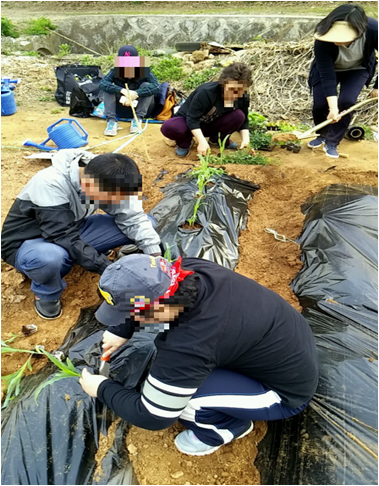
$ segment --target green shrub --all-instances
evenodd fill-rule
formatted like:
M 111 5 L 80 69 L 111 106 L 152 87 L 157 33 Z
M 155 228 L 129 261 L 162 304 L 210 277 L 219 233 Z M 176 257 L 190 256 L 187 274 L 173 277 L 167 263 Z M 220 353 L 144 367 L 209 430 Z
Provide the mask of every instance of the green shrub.
M 26 51 L 22 54 L 26 56 L 38 57 L 41 55 L 38 52 L 34 51 Z
M 183 77 L 182 66 L 182 59 L 175 58 L 170 55 L 165 57 L 161 58 L 153 63 L 152 67 L 152 71 L 157 78 L 159 82 L 172 81 L 179 81 Z
M 259 154 L 253 155 L 249 149 L 242 149 L 230 154 L 225 154 L 221 157 L 211 156 L 211 162 L 215 164 L 231 164 L 254 165 L 270 165 L 274 163 L 274 161 L 266 156 Z
M 267 134 L 267 133 L 256 131 L 251 131 L 250 134 L 250 146 L 254 149 L 259 149 L 261 148 L 270 146 L 272 138 L 272 136 Z
M 69 55 L 71 52 L 71 46 L 68 44 L 61 44 L 59 49 L 58 56 L 59 57 L 63 57 Z
M 187 90 L 191 90 L 195 89 L 199 86 L 211 80 L 220 70 L 220 68 L 212 68 L 208 69 L 205 69 L 205 70 L 201 72 L 197 72 L 193 73 L 185 80 L 184 84 L 184 88 Z
M 268 121 L 266 117 L 261 114 L 257 112 L 249 112 L 248 116 L 249 124 L 249 129 L 253 131 L 262 130 L 264 130 Z
M 54 30 L 58 27 L 52 23 L 49 18 L 42 17 L 38 19 L 33 19 L 29 21 L 27 27 L 25 31 L 26 34 L 33 35 L 46 35 L 49 33 L 47 29 Z
M 7 18 L 2 16 L 1 19 L 1 36 L 16 38 L 20 35 L 17 30 L 13 23 Z

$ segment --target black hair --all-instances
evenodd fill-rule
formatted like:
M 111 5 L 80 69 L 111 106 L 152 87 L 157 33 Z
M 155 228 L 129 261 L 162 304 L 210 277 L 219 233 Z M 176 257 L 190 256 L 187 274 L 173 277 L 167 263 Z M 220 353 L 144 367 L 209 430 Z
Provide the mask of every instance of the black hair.
M 133 194 L 142 190 L 142 177 L 136 163 L 128 156 L 116 153 L 106 153 L 95 157 L 85 166 L 84 174 L 91 176 L 97 180 L 102 191 L 111 192 L 121 191 L 126 194 Z
M 325 35 L 329 31 L 335 21 L 345 21 L 349 23 L 352 28 L 354 28 L 357 33 L 357 36 L 360 37 L 365 33 L 368 27 L 368 21 L 367 16 L 363 8 L 358 5 L 352 4 L 343 4 L 335 9 L 316 26 L 315 32 L 320 35 Z

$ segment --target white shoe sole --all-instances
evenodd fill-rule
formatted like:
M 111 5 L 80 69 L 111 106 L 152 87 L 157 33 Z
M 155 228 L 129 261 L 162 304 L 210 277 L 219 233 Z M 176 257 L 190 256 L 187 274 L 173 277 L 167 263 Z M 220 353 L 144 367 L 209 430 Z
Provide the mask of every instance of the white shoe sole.
M 196 456 L 203 456 L 212 454 L 214 452 L 224 445 L 228 445 L 226 444 L 222 444 L 218 446 L 213 447 L 213 448 L 203 452 L 198 452 L 196 453 L 184 451 L 180 448 L 177 442 L 176 437 L 174 441 L 175 445 L 180 452 L 187 455 Z M 234 439 L 235 440 L 241 439 L 249 434 L 254 428 L 254 423 L 252 420 L 249 428 L 242 434 Z
M 314 145 L 310 145 L 310 143 L 306 146 L 311 149 L 316 149 L 324 146 L 325 144 L 325 142 L 321 143 L 321 144 L 316 146 Z
M 335 156 L 328 154 L 326 149 L 324 146 L 324 151 L 326 156 L 330 158 L 337 159 L 339 158 L 339 155 Z
M 62 314 L 62 308 L 59 315 L 55 317 L 47 317 L 43 315 L 38 311 L 36 307 L 34 307 L 35 310 L 38 315 L 42 318 L 46 320 L 54 320 L 60 318 Z

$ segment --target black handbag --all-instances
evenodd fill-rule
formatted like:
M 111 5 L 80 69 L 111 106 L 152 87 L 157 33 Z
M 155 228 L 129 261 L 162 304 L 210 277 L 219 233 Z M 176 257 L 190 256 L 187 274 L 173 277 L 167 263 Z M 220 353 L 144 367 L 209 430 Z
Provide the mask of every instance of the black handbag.
M 62 106 L 69 106 L 73 89 L 81 87 L 87 94 L 91 94 L 95 98 L 99 97 L 100 90 L 98 86 L 101 80 L 104 76 L 99 66 L 85 66 L 78 64 L 70 64 L 55 67 L 55 73 L 57 81 L 57 88 L 55 94 L 56 101 Z

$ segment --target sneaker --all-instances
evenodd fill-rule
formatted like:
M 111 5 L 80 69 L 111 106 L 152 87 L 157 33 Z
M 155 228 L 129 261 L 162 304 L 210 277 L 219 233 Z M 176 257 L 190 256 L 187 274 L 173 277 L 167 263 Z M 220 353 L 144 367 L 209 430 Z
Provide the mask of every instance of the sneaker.
M 223 444 L 216 446 L 211 446 L 204 443 L 197 438 L 193 431 L 189 430 L 186 430 L 177 435 L 174 442 L 178 450 L 183 453 L 188 455 L 197 456 L 202 456 L 211 454 L 220 448 Z M 244 437 L 250 433 L 254 429 L 254 424 L 252 420 L 247 428 L 247 429 L 240 434 L 235 439 L 240 439 Z
M 339 158 L 339 154 L 337 150 L 337 148 L 338 144 L 334 142 L 326 142 L 324 147 L 324 151 L 325 151 L 327 157 L 334 158 L 336 159 Z
M 130 245 L 125 245 L 121 247 L 117 254 L 117 259 L 119 259 L 127 255 L 138 252 L 139 250 L 139 248 L 134 244 L 128 244 Z
M 182 157 L 187 157 L 189 154 L 194 142 L 192 141 L 189 147 L 187 148 L 183 148 L 176 146 L 175 152 L 177 156 Z
M 185 430 L 177 435 L 174 441 L 175 445 L 180 452 L 188 455 L 195 456 L 203 456 L 211 454 L 217 450 L 221 447 L 221 445 L 215 446 L 211 446 L 204 443 L 197 438 L 193 431 L 189 430 Z
M 36 311 L 39 316 L 47 320 L 52 320 L 60 317 L 62 313 L 61 301 L 59 300 L 47 301 L 34 299 L 34 306 Z
M 317 138 L 308 143 L 308 147 L 312 149 L 321 147 L 322 146 L 325 144 L 325 138 L 321 137 L 317 137 Z
M 105 136 L 115 136 L 117 135 L 118 127 L 119 129 L 117 121 L 109 121 L 105 130 L 104 133 Z
M 139 128 L 137 124 L 136 120 L 132 120 L 131 122 L 130 131 L 131 134 L 139 133 Z M 142 119 L 138 119 L 139 124 L 142 128 Z

